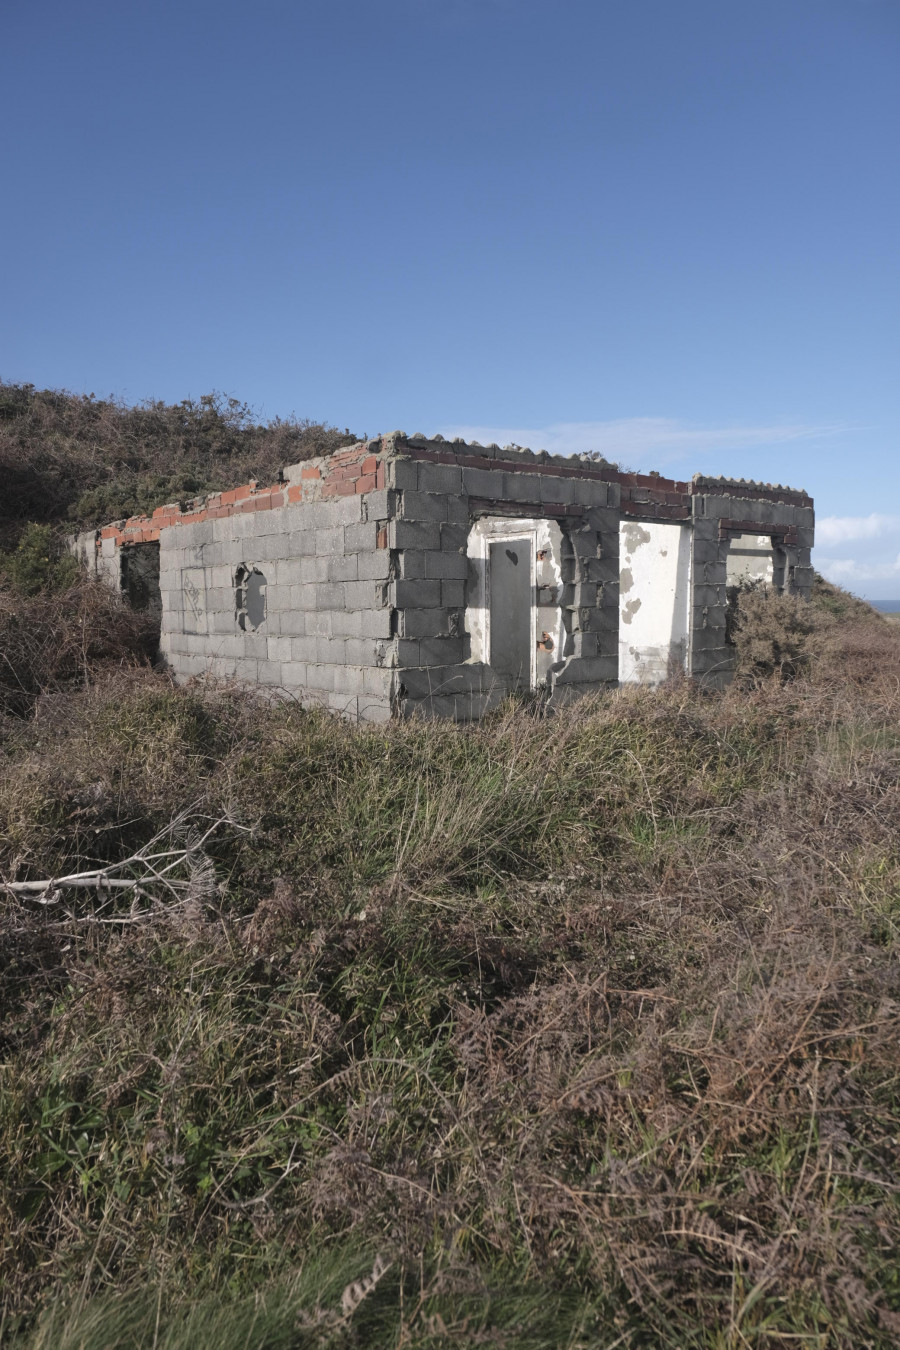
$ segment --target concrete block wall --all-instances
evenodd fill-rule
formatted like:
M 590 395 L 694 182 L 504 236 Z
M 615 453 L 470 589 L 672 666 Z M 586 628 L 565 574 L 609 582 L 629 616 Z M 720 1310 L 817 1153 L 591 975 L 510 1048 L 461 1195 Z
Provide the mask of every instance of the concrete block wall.
M 209 676 L 236 680 L 363 720 L 383 720 L 392 714 L 395 681 L 388 531 L 395 493 L 386 488 L 383 447 L 361 444 L 332 456 L 289 467 L 280 483 L 262 488 L 257 484 L 159 508 L 153 515 L 117 522 L 73 543 L 87 557 L 93 549 L 94 566 L 118 589 L 121 584 L 120 552 L 136 544 L 159 543 L 161 610 L 160 655 L 177 677 Z M 259 571 L 264 579 L 265 617 L 258 627 L 242 625 L 237 603 L 239 570 Z
M 774 588 L 810 599 L 813 577 L 811 551 L 814 541 L 814 504 L 806 493 L 778 485 L 695 476 L 691 485 L 692 531 L 692 596 L 689 674 L 711 687 L 724 687 L 732 677 L 735 651 L 726 640 L 727 595 L 726 576 L 728 551 L 732 537 L 748 532 L 771 536 L 776 564 L 773 577 Z
M 417 713 L 466 720 L 479 717 L 509 692 L 509 680 L 472 656 L 465 620 L 469 583 L 468 541 L 473 522 L 482 517 L 556 521 L 561 532 L 562 648 L 548 669 L 551 706 L 619 681 L 619 527 L 622 519 L 684 523 L 691 528 L 691 599 L 688 669 L 707 683 L 727 683 L 733 655 L 725 639 L 726 563 L 730 538 L 748 530 L 771 534 L 782 567 L 774 582 L 808 597 L 812 580 L 813 507 L 808 495 L 778 486 L 696 477 L 692 484 L 622 472 L 595 456 L 572 457 L 395 433 L 284 469 L 278 484 L 261 487 L 256 483 L 112 524 L 72 544 L 114 586 L 121 587 L 121 550 L 135 544 L 159 543 L 163 657 L 179 678 L 206 675 L 237 680 L 367 721 Z M 266 618 L 256 628 L 239 610 L 241 570 L 263 574 Z
M 121 591 L 122 585 L 121 562 L 119 549 L 114 538 L 101 539 L 99 531 L 91 530 L 77 534 L 69 539 L 69 550 L 92 575 L 106 582 L 113 590 Z
M 774 585 L 809 599 L 813 574 L 809 556 L 814 539 L 814 505 L 806 493 L 776 485 L 697 477 L 690 483 L 622 472 L 591 457 L 550 456 L 512 447 L 482 446 L 394 433 L 387 473 L 398 494 L 391 540 L 399 582 L 392 601 L 398 612 L 398 706 L 401 712 L 422 711 L 459 718 L 476 717 L 507 692 L 507 686 L 488 665 L 471 661 L 457 605 L 459 590 L 451 594 L 434 586 L 438 576 L 456 569 L 455 554 L 464 554 L 463 525 L 480 515 L 553 516 L 562 526 L 565 546 L 564 571 L 567 638 L 562 658 L 550 671 L 550 705 L 618 681 L 619 581 L 619 526 L 621 519 L 685 523 L 692 531 L 688 671 L 711 686 L 727 685 L 733 670 L 733 649 L 726 639 L 726 563 L 731 537 L 748 530 L 771 535 L 776 559 Z
M 260 512 L 165 528 L 160 535 L 160 584 L 163 603 L 161 654 L 178 676 L 207 674 L 270 687 L 355 718 L 378 720 L 391 714 L 392 678 L 388 651 L 393 633 L 387 590 L 390 566 L 388 549 L 378 547 L 378 520 L 368 519 L 368 508 L 385 513 L 387 500 L 374 493 L 287 505 Z M 265 618 L 256 630 L 242 631 L 236 615 L 235 584 L 238 568 L 258 569 L 265 579 Z
M 386 481 L 397 492 L 389 539 L 396 577 L 389 592 L 396 615 L 397 707 L 401 714 L 421 713 L 465 720 L 475 719 L 509 693 L 509 680 L 481 661 L 473 661 L 464 622 L 469 564 L 466 545 L 472 524 L 479 516 L 555 519 L 563 534 L 563 606 L 566 635 L 563 651 L 550 669 L 551 701 L 558 703 L 616 677 L 618 592 L 618 526 L 621 489 L 609 465 L 526 451 L 394 433 Z

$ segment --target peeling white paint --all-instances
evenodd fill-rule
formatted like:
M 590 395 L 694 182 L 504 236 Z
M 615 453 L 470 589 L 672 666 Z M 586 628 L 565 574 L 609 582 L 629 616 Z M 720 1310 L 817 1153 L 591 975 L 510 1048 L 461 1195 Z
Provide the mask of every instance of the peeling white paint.
M 656 684 L 665 679 L 675 667 L 685 669 L 688 643 L 690 592 L 690 528 L 679 524 L 655 522 L 620 524 L 620 607 L 619 682 Z
M 465 616 L 465 627 L 471 639 L 471 661 L 490 665 L 491 638 L 490 625 L 491 594 L 489 561 L 491 544 L 528 538 L 531 564 L 530 648 L 531 654 L 530 686 L 534 687 L 547 681 L 550 666 L 562 660 L 564 637 L 562 602 L 562 532 L 556 520 L 497 516 L 477 519 L 470 532 L 467 547 L 469 563 L 468 605 Z

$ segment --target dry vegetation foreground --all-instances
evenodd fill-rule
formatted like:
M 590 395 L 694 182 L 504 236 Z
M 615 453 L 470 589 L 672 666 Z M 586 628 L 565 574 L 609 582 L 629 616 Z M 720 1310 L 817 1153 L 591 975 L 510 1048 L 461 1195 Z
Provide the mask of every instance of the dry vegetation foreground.
M 606 696 L 549 719 L 514 705 L 476 728 L 413 724 L 358 729 L 292 706 L 263 707 L 225 689 L 179 688 L 140 664 L 140 633 L 102 606 L 106 651 L 77 644 L 93 602 L 82 588 L 76 610 L 63 598 L 6 599 L 0 610 L 0 661 L 6 709 L 0 763 L 0 877 L 16 883 L 128 864 L 109 879 L 143 879 L 140 890 L 93 885 L 3 893 L 0 933 L 0 1225 L 3 1340 L 25 1350 L 280 1347 L 894 1347 L 900 1340 L 898 1149 L 900 830 L 900 633 L 866 609 L 824 591 L 805 620 L 783 602 L 748 601 L 738 639 L 746 678 L 723 696 L 704 695 L 687 684 Z M 45 606 L 28 660 L 29 605 Z

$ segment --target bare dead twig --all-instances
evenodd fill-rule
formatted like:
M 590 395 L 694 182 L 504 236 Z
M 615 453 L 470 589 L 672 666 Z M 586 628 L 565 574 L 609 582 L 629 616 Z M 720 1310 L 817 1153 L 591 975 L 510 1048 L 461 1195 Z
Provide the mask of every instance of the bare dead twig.
M 195 896 L 198 864 L 210 862 L 202 847 L 214 832 L 224 826 L 246 833 L 250 828 L 240 824 L 227 812 L 211 820 L 202 813 L 202 803 L 196 802 L 181 812 L 140 849 L 125 859 L 102 868 L 91 869 L 58 877 L 15 882 L 0 880 L 0 887 L 9 894 L 22 897 L 44 906 L 55 906 L 62 902 L 63 893 L 70 890 L 94 890 L 99 896 L 117 891 L 132 891 L 134 902 L 142 898 L 158 901 L 160 897 L 151 887 L 161 886 L 171 900 L 180 903 Z M 208 825 L 199 836 L 176 848 L 159 849 L 160 843 L 186 833 L 199 821 Z M 107 923 L 126 923 L 138 921 L 133 904 L 130 916 L 101 920 L 95 911 L 81 921 Z M 189 875 L 178 877 L 168 875 L 179 868 L 187 868 Z M 131 870 L 132 876 L 116 875 Z M 158 867 L 153 864 L 165 862 L 165 866 Z

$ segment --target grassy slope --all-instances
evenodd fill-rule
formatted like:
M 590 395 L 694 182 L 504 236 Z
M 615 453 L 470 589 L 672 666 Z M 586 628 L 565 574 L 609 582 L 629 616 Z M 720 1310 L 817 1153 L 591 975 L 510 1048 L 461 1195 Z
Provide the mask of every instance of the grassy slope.
M 293 707 L 264 708 L 225 691 L 174 687 L 146 667 L 142 624 L 84 580 L 70 588 L 34 528 L 0 574 L 0 875 L 9 880 L 56 875 L 126 858 L 180 817 L 169 842 L 192 845 L 178 897 L 129 899 L 82 889 L 39 902 L 6 893 L 0 907 L 0 1338 L 32 1350 L 124 1347 L 429 1346 L 894 1346 L 900 1337 L 897 1184 L 900 631 L 826 586 L 806 619 L 785 602 L 747 599 L 740 645 L 747 684 L 711 698 L 684 684 L 602 698 L 545 721 L 514 705 L 479 727 L 352 728 Z M 257 425 L 242 404 L 220 398 L 143 408 L 0 385 L 0 466 L 7 491 L 0 543 L 16 543 L 23 519 L 86 524 L 257 475 L 341 443 L 335 429 L 298 422 Z M 196 842 L 211 821 L 225 819 L 201 849 Z
M 7 879 L 52 875 L 128 856 L 187 808 L 182 836 L 229 816 L 192 861 L 194 890 L 176 903 L 126 902 L 82 890 L 48 906 L 9 896 L 2 902 L 0 1203 L 6 1331 L 27 1347 L 200 1346 L 780 1346 L 894 1346 L 900 1334 L 897 1171 L 900 634 L 827 588 L 797 640 L 814 658 L 802 678 L 705 697 L 686 684 L 601 698 L 544 721 L 515 706 L 471 730 L 413 724 L 358 729 L 292 706 L 260 707 L 225 691 L 175 688 L 149 670 L 95 672 L 88 687 L 47 693 L 28 719 L 7 719 L 0 777 L 0 870 Z M 785 612 L 749 613 L 742 651 L 759 668 L 786 646 Z

